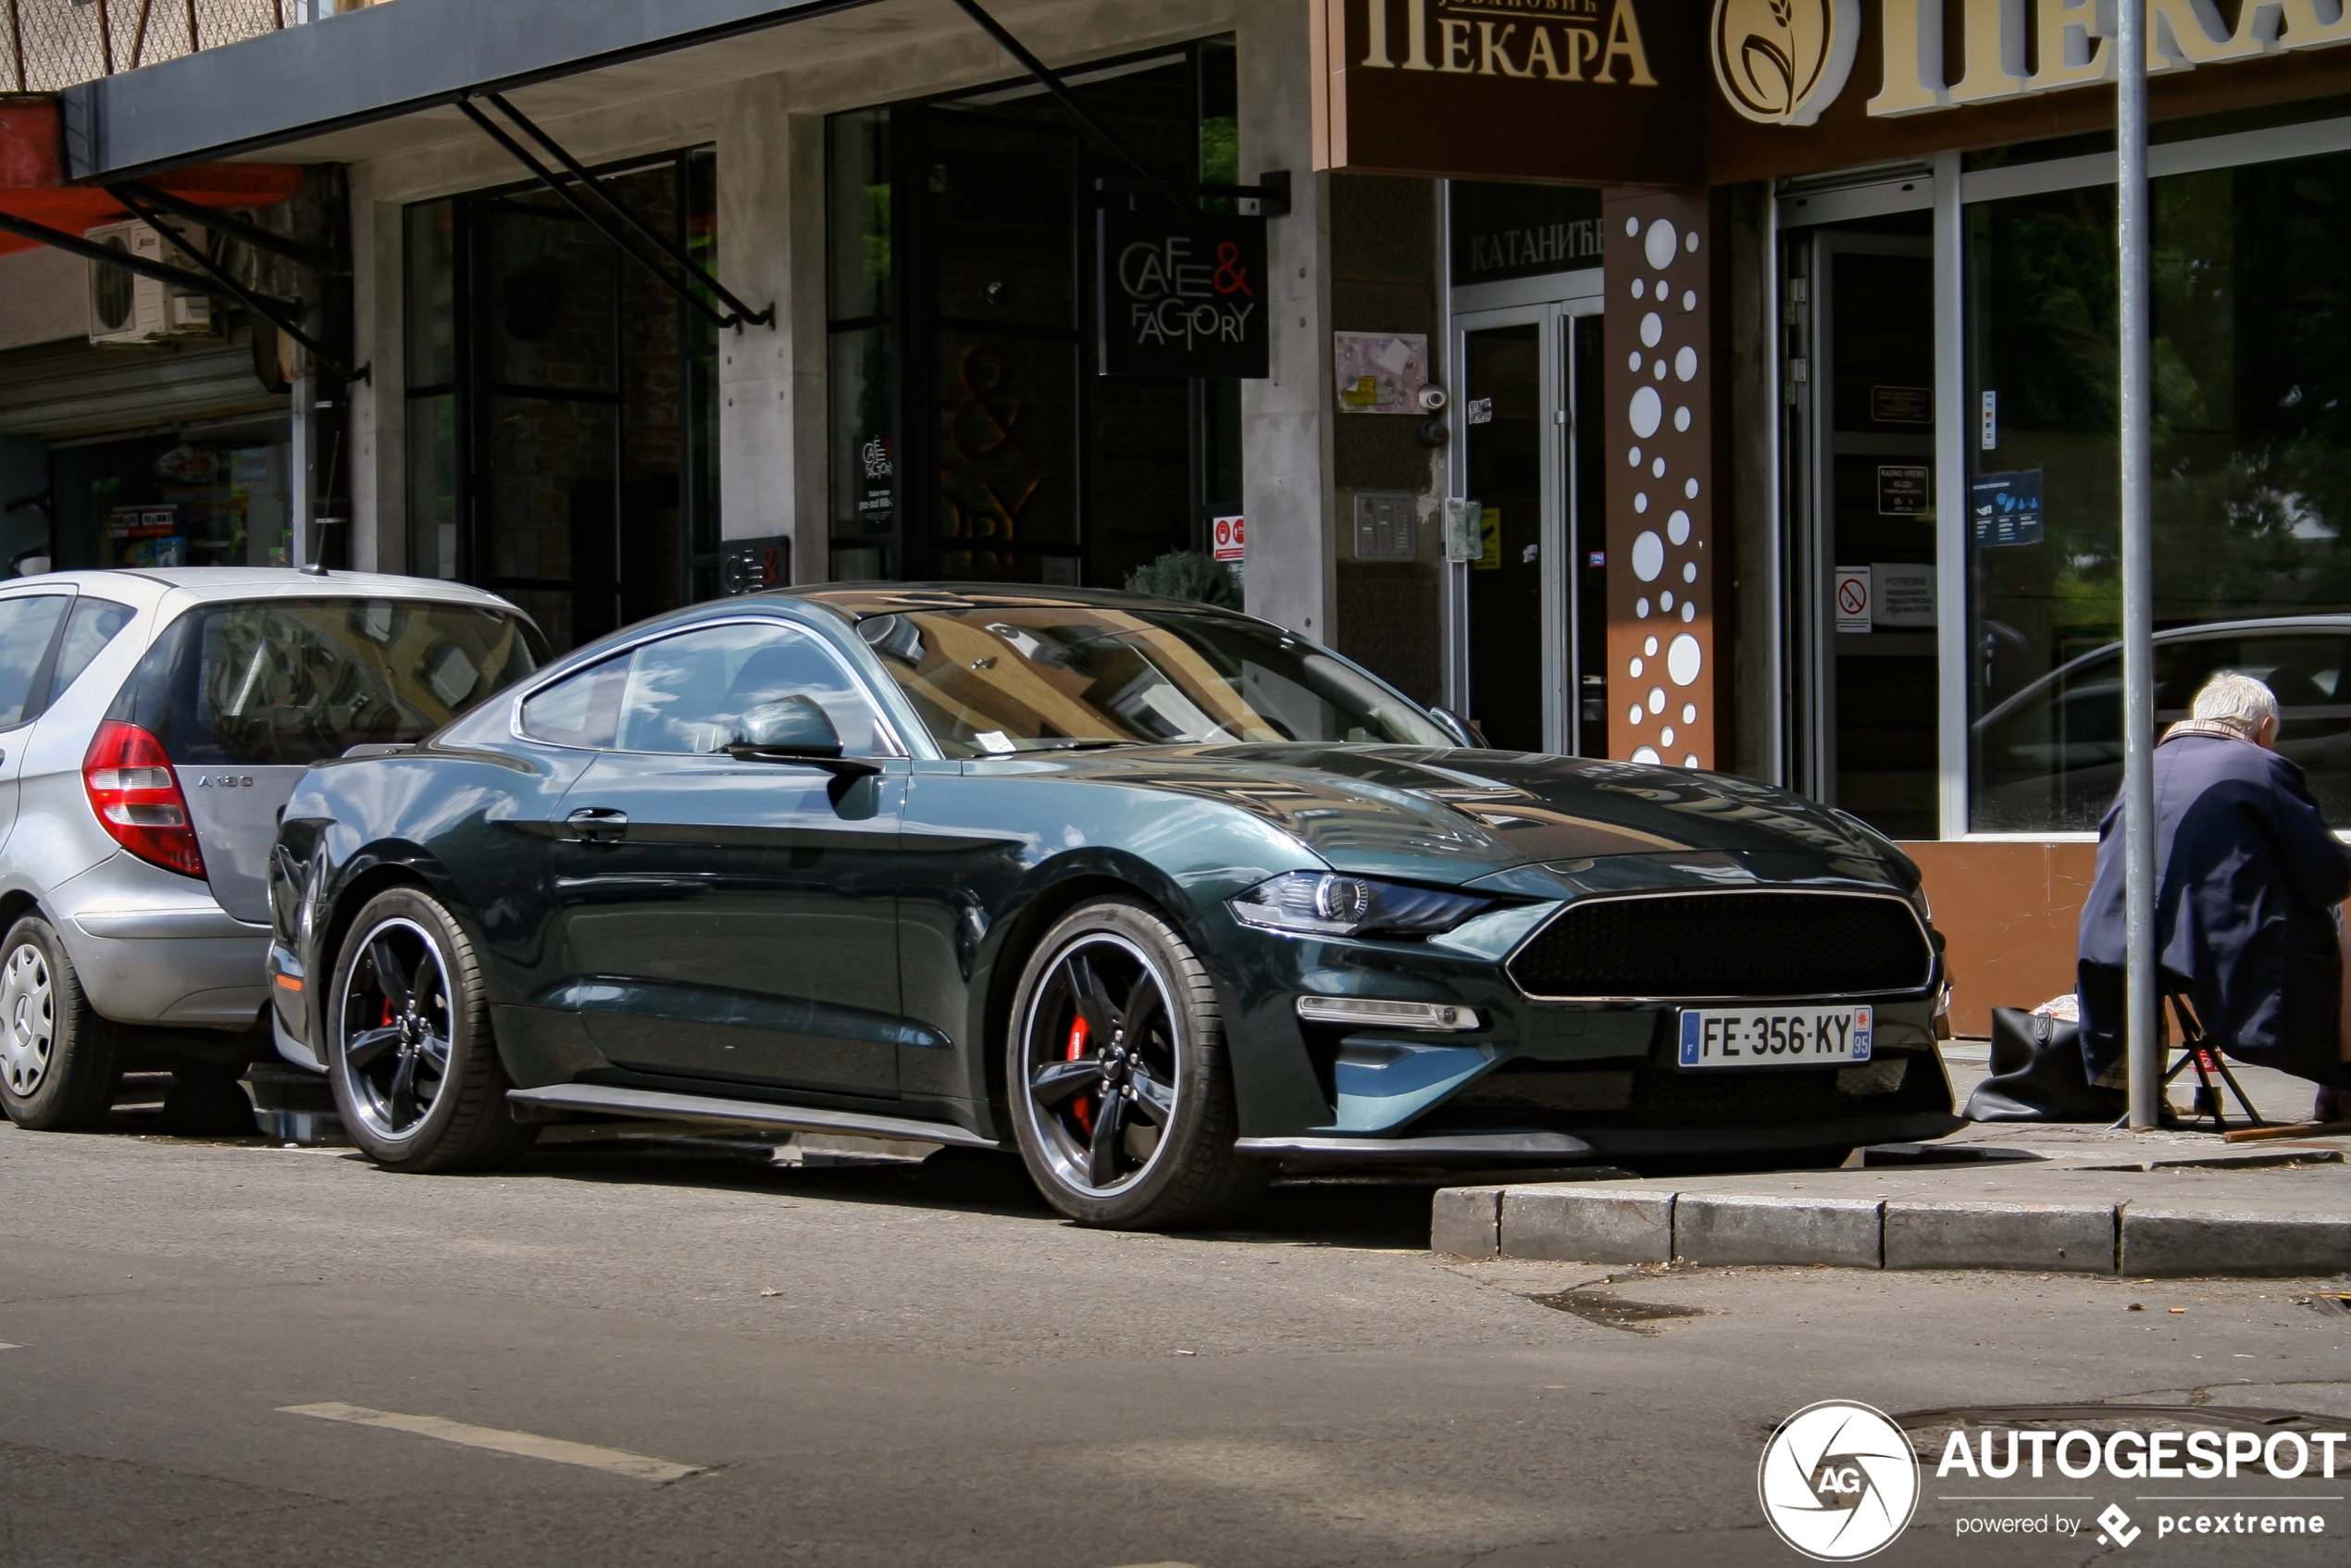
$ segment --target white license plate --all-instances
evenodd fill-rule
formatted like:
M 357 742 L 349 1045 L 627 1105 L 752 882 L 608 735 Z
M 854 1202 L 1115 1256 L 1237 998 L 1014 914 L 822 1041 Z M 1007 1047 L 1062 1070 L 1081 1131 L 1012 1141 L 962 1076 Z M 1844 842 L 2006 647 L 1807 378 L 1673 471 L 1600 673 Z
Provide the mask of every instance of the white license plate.
M 1679 1013 L 1678 1064 L 1682 1068 L 1734 1068 L 1798 1064 L 1866 1063 L 1872 1059 L 1873 1010 L 1870 1005 L 1816 1006 L 1780 1003 L 1746 1009 L 1684 1009 Z

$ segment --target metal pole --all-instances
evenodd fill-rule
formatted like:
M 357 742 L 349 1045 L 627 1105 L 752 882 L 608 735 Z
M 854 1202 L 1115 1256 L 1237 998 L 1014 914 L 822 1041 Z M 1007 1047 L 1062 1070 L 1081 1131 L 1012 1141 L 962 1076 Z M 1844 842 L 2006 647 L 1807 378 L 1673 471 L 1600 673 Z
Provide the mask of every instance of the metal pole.
M 2123 823 L 2126 878 L 2126 1010 L 2129 1120 L 2133 1130 L 2156 1126 L 2161 1089 L 2158 1027 L 2156 815 L 2153 781 L 2153 568 L 2150 512 L 2151 436 L 2149 226 L 2147 202 L 2145 0 L 2121 0 L 2118 36 L 2118 242 L 2119 245 L 2121 533 L 2124 693 Z

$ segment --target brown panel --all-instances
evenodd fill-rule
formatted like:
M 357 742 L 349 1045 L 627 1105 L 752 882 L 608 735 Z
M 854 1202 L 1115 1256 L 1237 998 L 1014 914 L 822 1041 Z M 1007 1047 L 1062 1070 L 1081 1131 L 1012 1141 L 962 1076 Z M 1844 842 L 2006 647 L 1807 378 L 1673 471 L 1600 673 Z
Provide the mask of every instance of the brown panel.
M 1318 0 L 1316 81 L 1318 167 L 1381 172 L 1590 182 L 1692 183 L 1702 178 L 1705 120 L 1698 95 L 1713 95 L 1701 31 L 1686 14 L 1694 0 Z
M 1935 927 L 1947 940 L 1947 957 L 1954 986 L 1952 1027 L 1960 1036 L 1989 1034 L 1991 1009 L 1998 1005 L 2028 1009 L 2074 989 L 2079 915 L 2094 874 L 2096 844 L 2082 841 L 1951 840 L 1903 843 L 1923 874 Z
M 1716 765 L 1715 595 L 1715 477 L 1712 432 L 1712 241 L 1706 192 L 1603 191 L 1604 268 L 1609 292 L 1603 340 L 1607 539 L 1609 755 L 1626 760 L 1646 747 L 1666 763 L 1710 768 Z

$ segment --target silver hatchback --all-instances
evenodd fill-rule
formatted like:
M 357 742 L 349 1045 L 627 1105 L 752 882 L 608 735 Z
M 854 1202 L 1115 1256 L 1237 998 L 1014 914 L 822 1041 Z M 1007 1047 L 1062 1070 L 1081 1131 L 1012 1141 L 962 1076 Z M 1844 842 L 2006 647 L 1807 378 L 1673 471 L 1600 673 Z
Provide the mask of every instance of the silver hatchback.
M 123 1072 L 169 1067 L 184 1085 L 236 1093 L 234 1076 L 271 1052 L 265 962 L 269 940 L 268 864 L 278 815 L 309 763 L 355 749 L 413 743 L 544 662 L 544 642 L 525 615 L 492 593 L 431 579 L 259 568 L 144 568 L 56 573 L 0 583 L 0 1110 L 27 1128 L 85 1126 L 106 1115 Z

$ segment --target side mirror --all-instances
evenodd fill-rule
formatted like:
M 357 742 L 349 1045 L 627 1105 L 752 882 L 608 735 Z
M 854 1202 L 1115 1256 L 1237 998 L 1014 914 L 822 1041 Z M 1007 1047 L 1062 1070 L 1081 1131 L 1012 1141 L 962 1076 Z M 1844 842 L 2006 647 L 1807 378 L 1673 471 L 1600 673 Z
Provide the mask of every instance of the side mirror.
M 838 733 L 822 706 L 807 696 L 795 694 L 757 705 L 741 716 L 736 739 L 728 749 L 731 752 L 745 750 L 779 756 L 838 758 L 843 748 Z

